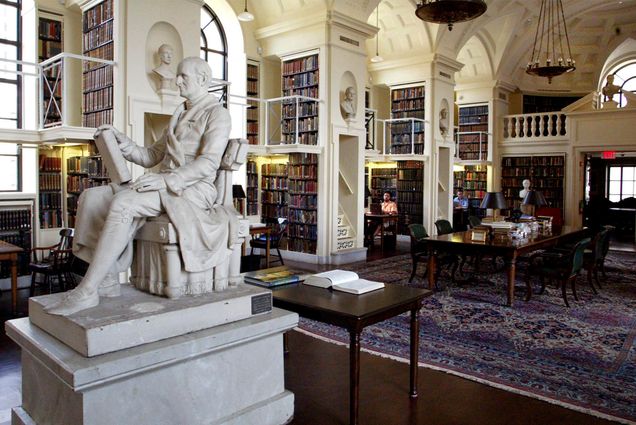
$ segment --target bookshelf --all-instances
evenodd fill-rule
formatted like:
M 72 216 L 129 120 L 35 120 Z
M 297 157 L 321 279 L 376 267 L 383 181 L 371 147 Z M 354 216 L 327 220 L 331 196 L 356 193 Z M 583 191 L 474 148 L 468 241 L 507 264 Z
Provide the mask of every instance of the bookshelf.
M 309 153 L 290 153 L 288 167 L 289 175 L 289 181 L 288 186 L 289 190 L 288 245 L 288 250 L 316 254 L 318 235 L 317 231 L 318 155 Z
M 249 144 L 254 145 L 259 145 L 259 111 L 258 102 L 253 100 L 247 100 L 246 121 L 246 133 Z M 258 98 L 259 92 L 259 67 L 257 63 L 253 63 L 247 62 L 247 97 Z
M 488 152 L 488 120 L 489 114 L 488 105 L 477 105 L 473 106 L 463 106 L 459 107 L 459 119 L 457 137 L 457 146 L 458 150 L 457 155 L 460 160 L 469 161 L 487 161 L 489 157 Z
M 381 203 L 383 200 L 383 193 L 387 191 L 392 194 L 392 199 L 396 199 L 397 191 L 397 168 L 393 167 L 389 168 L 371 168 L 371 179 L 370 184 L 372 203 Z
M 257 165 L 256 161 L 252 160 L 248 160 L 246 164 L 246 173 L 247 177 L 246 182 L 246 215 L 258 215 L 258 172 Z
M 279 217 L 288 217 L 288 198 L 287 194 L 288 186 L 288 168 L 287 164 L 277 163 L 269 163 L 261 165 L 261 221 L 266 224 L 276 224 Z
M 30 201 L 22 205 L 14 205 L 10 202 L 0 204 L 0 239 L 6 242 L 23 248 L 25 252 L 18 254 L 18 275 L 24 275 L 29 274 L 29 269 L 30 251 L 32 247 L 32 205 Z M 0 265 L 0 278 L 6 278 L 11 276 L 11 267 L 10 262 L 2 262 Z
M 106 185 L 110 183 L 102 158 L 98 155 L 91 155 L 87 156 L 74 156 L 67 158 L 67 173 L 66 190 L 67 196 L 66 200 L 67 210 L 67 222 L 68 227 L 74 227 L 77 210 L 77 204 L 79 196 L 82 191 L 91 187 Z
M 472 200 L 476 199 L 480 200 L 484 197 L 487 190 L 487 167 L 483 165 L 465 165 L 463 171 L 454 171 L 454 190 L 455 194 L 459 189 L 463 190 L 466 197 Z
M 38 189 L 39 223 L 41 229 L 59 228 L 63 227 L 62 180 L 62 161 L 60 148 L 56 148 L 46 153 L 40 150 L 39 159 L 39 184 Z
M 83 62 L 83 105 L 82 122 L 84 127 L 98 127 L 103 124 L 112 124 L 113 120 L 113 66 L 94 62 Z M 82 51 L 85 56 L 110 60 L 114 60 L 114 46 L 113 35 L 114 21 L 113 0 L 106 0 L 83 12 L 83 46 Z
M 525 179 L 531 180 L 531 189 L 542 191 L 550 207 L 563 208 L 563 194 L 565 171 L 565 159 L 564 155 L 538 155 L 532 156 L 502 157 L 502 176 L 501 183 L 502 191 L 505 197 L 509 207 L 516 209 L 520 208 L 522 200 L 519 196 L 519 192 L 523 187 L 521 182 Z
M 424 111 L 425 89 L 424 84 L 420 85 L 402 88 L 396 88 L 391 90 L 391 119 L 408 118 L 413 118 L 424 119 Z M 412 154 L 411 142 L 413 137 L 413 154 L 424 154 L 424 122 L 414 122 L 412 126 L 410 122 L 398 122 L 390 124 L 391 144 L 391 154 Z
M 415 223 L 423 223 L 423 174 L 424 176 L 423 162 L 419 161 L 397 161 L 397 200 L 399 216 L 398 231 L 401 234 L 409 234 L 408 225 Z
M 42 13 L 38 20 L 38 57 L 40 62 L 55 56 L 63 51 L 63 25 L 61 17 L 57 19 L 47 14 Z M 49 127 L 61 125 L 61 117 L 59 113 L 62 109 L 62 81 L 59 67 L 53 67 L 46 70 L 44 77 L 48 82 L 48 85 L 44 83 L 42 88 L 43 96 L 43 110 L 47 111 L 43 125 L 45 127 Z
M 303 101 L 298 102 L 298 118 L 296 118 L 296 101 L 289 100 L 284 102 L 282 106 L 282 142 L 288 144 L 295 144 L 297 135 L 299 144 L 318 145 L 318 129 L 319 119 L 317 102 Z M 319 99 L 319 71 L 318 54 L 282 61 L 282 78 L 283 96 L 299 95 Z M 298 134 L 295 132 L 298 127 Z

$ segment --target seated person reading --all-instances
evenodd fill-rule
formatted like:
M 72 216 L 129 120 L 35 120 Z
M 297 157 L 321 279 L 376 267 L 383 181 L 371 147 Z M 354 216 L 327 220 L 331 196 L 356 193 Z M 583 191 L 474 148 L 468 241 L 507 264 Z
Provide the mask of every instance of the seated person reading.
M 384 192 L 383 197 L 383 201 L 381 204 L 382 214 L 397 215 L 398 213 L 397 203 L 391 200 L 391 196 L 390 192 Z M 374 237 L 380 234 L 380 223 L 375 223 L 375 228 L 372 233 Z M 385 228 L 389 227 L 392 224 L 388 223 L 384 223 Z
M 238 237 L 238 222 L 236 216 L 217 203 L 217 190 L 214 183 L 229 137 L 231 122 L 229 113 L 207 90 L 212 76 L 210 67 L 203 59 L 189 56 L 178 65 L 176 80 L 180 93 L 186 100 L 174 113 L 164 136 L 148 148 L 140 146 L 111 126 L 102 126 L 97 132 L 112 132 L 124 157 L 133 163 L 149 168 L 159 165 L 158 173 L 146 173 L 131 184 L 102 186 L 85 190 L 79 198 L 74 254 L 91 264 L 81 283 L 58 303 L 48 307 L 50 314 L 67 315 L 99 305 L 100 296 L 116 296 L 120 293 L 118 273 L 127 270 L 132 260 L 132 238 L 148 217 L 156 217 L 165 212 L 177 230 L 184 268 L 192 272 L 202 271 L 224 263 L 230 255 L 233 239 Z
M 463 190 L 458 190 L 456 196 L 453 200 L 453 207 L 456 209 L 462 209 L 467 210 L 469 206 L 469 202 L 468 198 L 464 197 Z

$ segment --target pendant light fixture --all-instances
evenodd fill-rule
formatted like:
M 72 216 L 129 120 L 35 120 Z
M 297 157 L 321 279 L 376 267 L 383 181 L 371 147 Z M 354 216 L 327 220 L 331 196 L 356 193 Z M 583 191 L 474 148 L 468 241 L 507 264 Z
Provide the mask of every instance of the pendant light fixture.
M 254 20 L 254 15 L 249 12 L 247 8 L 247 0 L 245 0 L 244 7 L 244 11 L 239 14 L 238 17 L 239 20 L 244 22 L 248 22 Z
M 430 22 L 440 24 L 447 24 L 450 32 L 454 23 L 468 21 L 476 18 L 484 13 L 487 9 L 486 1 L 480 0 L 424 0 L 418 4 L 415 13 L 417 17 L 426 22 Z
M 526 68 L 526 73 L 541 77 L 548 77 L 548 83 L 551 83 L 552 78 L 575 70 L 575 62 L 572 58 L 567 30 L 564 16 L 562 0 L 542 0 L 535 36 L 531 59 Z M 566 49 L 568 50 L 564 50 L 564 40 Z
M 379 54 L 378 46 L 379 42 L 379 3 L 376 9 L 376 27 L 378 28 L 378 32 L 376 34 L 376 49 L 375 56 L 370 59 L 371 62 L 376 63 L 381 62 L 384 60 Z

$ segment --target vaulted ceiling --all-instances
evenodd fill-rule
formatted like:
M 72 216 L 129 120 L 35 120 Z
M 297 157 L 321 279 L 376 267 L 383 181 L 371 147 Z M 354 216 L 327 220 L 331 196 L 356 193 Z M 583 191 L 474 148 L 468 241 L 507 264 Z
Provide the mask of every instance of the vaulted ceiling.
M 248 3 L 257 17 L 257 26 L 263 26 L 322 10 L 334 9 L 375 26 L 376 20 L 376 7 L 379 7 L 379 29 L 378 38 L 380 54 L 385 58 L 384 66 L 397 59 L 436 52 L 454 58 L 465 65 L 455 78 L 459 84 L 484 81 L 501 80 L 511 83 L 527 91 L 556 91 L 584 93 L 597 89 L 599 77 L 606 59 L 616 47 L 629 38 L 636 39 L 636 0 L 563 0 L 564 10 L 571 47 L 577 68 L 574 72 L 558 77 L 549 86 L 546 79 L 527 75 L 524 69 L 530 58 L 540 8 L 541 0 L 486 0 L 488 8 L 485 14 L 472 21 L 456 24 L 451 32 L 446 26 L 422 22 L 414 14 L 417 2 L 413 0 L 261 0 Z M 369 57 L 375 55 L 375 38 L 367 41 Z

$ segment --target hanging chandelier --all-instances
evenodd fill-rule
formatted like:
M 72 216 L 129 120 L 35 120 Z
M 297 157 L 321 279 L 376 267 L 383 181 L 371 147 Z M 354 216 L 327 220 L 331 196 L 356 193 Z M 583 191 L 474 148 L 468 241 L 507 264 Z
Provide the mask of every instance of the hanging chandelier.
M 552 78 L 575 70 L 575 62 L 572 58 L 569 39 L 564 16 L 562 0 L 542 0 L 535 36 L 531 59 L 526 68 L 526 73 L 541 77 L 547 77 L 550 85 L 552 81 Z M 568 50 L 564 50 L 564 40 L 566 49 Z
M 245 0 L 244 5 L 244 11 L 242 12 L 238 15 L 238 19 L 241 21 L 248 22 L 254 20 L 254 15 L 248 11 L 247 6 L 247 0 Z
M 382 62 L 384 59 L 379 54 L 378 43 L 379 45 L 379 3 L 376 9 L 376 27 L 378 28 L 378 32 L 376 34 L 376 49 L 375 56 L 370 59 L 371 62 L 375 63 Z
M 484 13 L 487 9 L 486 3 L 482 0 L 423 0 L 417 7 L 415 13 L 417 17 L 424 21 L 440 24 L 447 24 L 450 32 L 454 23 L 468 21 L 476 18 Z

